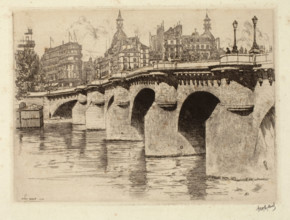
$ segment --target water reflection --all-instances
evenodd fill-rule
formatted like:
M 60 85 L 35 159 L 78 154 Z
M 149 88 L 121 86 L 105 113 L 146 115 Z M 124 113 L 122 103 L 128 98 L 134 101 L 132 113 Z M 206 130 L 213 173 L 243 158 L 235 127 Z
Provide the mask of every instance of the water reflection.
M 46 198 L 64 200 L 73 196 L 73 200 L 119 201 L 130 201 L 134 200 L 147 201 L 173 201 L 202 200 L 220 195 L 227 195 L 231 186 L 234 190 L 237 185 L 221 182 L 216 180 L 210 181 L 206 179 L 205 168 L 205 156 L 154 158 L 145 158 L 144 142 L 113 141 L 109 142 L 105 141 L 105 131 L 94 131 L 86 130 L 84 126 L 76 126 L 69 123 L 56 123 L 54 124 L 46 124 L 43 129 L 17 130 L 16 145 L 16 175 L 22 176 L 23 180 L 17 182 L 16 187 L 19 192 L 37 189 L 43 194 L 49 189 Z M 65 194 L 59 194 L 60 189 L 68 192 Z M 238 191 L 240 196 L 245 195 Z M 42 192 L 41 187 L 46 187 Z

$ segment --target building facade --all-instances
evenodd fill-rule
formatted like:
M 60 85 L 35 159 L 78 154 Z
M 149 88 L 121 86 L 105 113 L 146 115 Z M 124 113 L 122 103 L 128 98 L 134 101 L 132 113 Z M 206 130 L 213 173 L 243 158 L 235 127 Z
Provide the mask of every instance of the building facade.
M 83 83 L 87 84 L 97 79 L 97 73 L 95 67 L 96 64 L 95 61 L 93 61 L 91 57 L 90 57 L 88 61 L 83 61 L 82 72 L 82 77 Z
M 56 87 L 73 87 L 82 84 L 83 80 L 82 79 L 82 46 L 75 42 L 69 42 L 53 48 L 45 49 L 45 53 L 43 55 L 41 59 L 41 63 L 43 71 L 45 75 L 47 86 L 51 88 Z
M 203 34 L 199 34 L 196 29 L 191 35 L 182 35 L 182 26 L 179 21 L 174 27 L 170 27 L 166 32 L 164 29 L 164 21 L 161 25 L 157 26 L 157 31 L 156 35 L 150 35 L 150 60 L 153 61 L 163 60 L 166 61 L 193 61 L 213 59 L 217 59 L 219 55 L 220 51 L 220 47 L 219 38 L 215 38 L 211 32 L 211 26 L 210 19 L 207 14 L 204 20 L 204 30 Z
M 132 37 L 127 37 L 126 33 L 123 30 L 123 19 L 119 10 L 118 18 L 116 19 L 117 29 L 116 33 L 115 33 L 110 47 L 105 53 L 104 57 L 98 58 L 96 63 L 97 75 L 101 78 L 105 78 L 110 76 L 113 74 L 118 73 L 124 71 L 129 71 L 149 65 L 149 47 L 141 43 L 138 36 Z

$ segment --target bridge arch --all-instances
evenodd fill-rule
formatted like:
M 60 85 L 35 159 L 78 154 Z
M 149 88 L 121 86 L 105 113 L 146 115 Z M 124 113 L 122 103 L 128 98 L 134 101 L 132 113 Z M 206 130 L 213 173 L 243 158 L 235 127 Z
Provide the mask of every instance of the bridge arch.
M 71 97 L 58 98 L 50 99 L 49 102 L 49 115 L 52 117 L 56 116 L 60 116 L 63 112 L 64 114 L 64 110 L 66 110 L 69 112 L 71 111 L 77 101 L 77 96 L 69 96 Z
M 64 118 L 72 118 L 72 110 L 75 105 L 77 101 L 78 100 L 70 100 L 72 101 L 65 102 L 59 105 L 55 111 L 51 113 L 52 118 L 53 117 L 57 117 L 58 116 Z
M 153 103 L 155 99 L 155 92 L 153 89 L 149 88 L 143 88 L 136 95 L 132 104 L 131 123 L 132 126 L 136 128 L 139 133 L 139 134 L 144 135 L 144 119 L 147 112 Z
M 178 117 L 178 132 L 186 138 L 189 143 L 190 143 L 197 153 L 205 153 L 205 149 L 206 123 L 207 119 L 211 116 L 213 111 L 220 101 L 216 96 L 208 92 L 202 91 L 197 91 L 199 92 L 194 92 L 187 96 L 186 100 L 182 104 Z

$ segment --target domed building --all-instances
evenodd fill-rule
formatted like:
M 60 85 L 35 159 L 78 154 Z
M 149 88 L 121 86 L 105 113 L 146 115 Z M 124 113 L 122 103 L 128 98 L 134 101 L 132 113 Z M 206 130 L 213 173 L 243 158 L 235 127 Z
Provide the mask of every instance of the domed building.
M 117 30 L 114 35 L 110 48 L 106 51 L 104 57 L 97 59 L 96 67 L 98 74 L 99 78 L 105 78 L 111 76 L 112 74 L 124 71 L 130 71 L 142 67 L 149 65 L 149 47 L 141 43 L 138 36 L 132 37 L 127 37 L 126 33 L 123 30 L 123 19 L 120 10 L 118 16 L 116 20 Z
M 211 20 L 207 13 L 204 22 L 204 32 L 200 35 L 196 30 L 190 35 L 182 35 L 182 26 L 179 22 L 175 27 L 171 27 L 166 31 L 164 31 L 164 23 L 157 27 L 157 34 L 153 36 L 150 35 L 150 57 L 152 61 L 157 60 L 168 60 L 193 61 L 202 60 L 217 59 L 219 55 L 220 51 L 220 42 L 219 38 L 215 38 L 211 32 Z

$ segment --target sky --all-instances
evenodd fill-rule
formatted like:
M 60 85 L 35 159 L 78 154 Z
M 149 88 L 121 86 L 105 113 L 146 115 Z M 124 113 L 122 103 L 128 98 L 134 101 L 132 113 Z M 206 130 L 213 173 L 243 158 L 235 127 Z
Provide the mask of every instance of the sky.
M 203 32 L 203 20 L 207 12 L 211 20 L 212 33 L 216 38 L 219 37 L 223 48 L 232 47 L 233 41 L 233 28 L 232 24 L 235 19 L 238 23 L 237 34 L 237 43 L 238 47 L 242 46 L 250 49 L 253 39 L 253 34 L 252 19 L 254 15 L 258 18 L 257 29 L 257 43 L 265 45 L 266 49 L 273 45 L 274 31 L 273 11 L 268 9 L 262 10 L 228 10 L 212 9 L 208 10 L 180 9 L 163 9 L 159 8 L 142 10 L 138 9 L 121 9 L 121 13 L 124 20 L 124 30 L 128 37 L 138 35 L 142 43 L 149 46 L 149 31 L 152 35 L 156 34 L 156 27 L 164 20 L 165 30 L 175 25 L 179 22 L 183 25 L 183 35 L 190 35 L 196 29 L 201 35 Z M 50 47 L 50 38 L 52 38 L 51 46 L 54 47 L 69 41 L 69 33 L 71 33 L 71 41 L 77 40 L 83 47 L 83 61 L 88 60 L 90 57 L 95 58 L 103 55 L 106 49 L 110 47 L 111 41 L 116 29 L 116 19 L 118 15 L 118 7 L 111 9 L 81 10 L 38 10 L 14 11 L 13 15 L 14 37 L 14 46 L 18 44 L 29 27 L 33 29 L 33 38 L 36 44 L 35 50 L 39 56 L 43 55 L 44 49 Z

